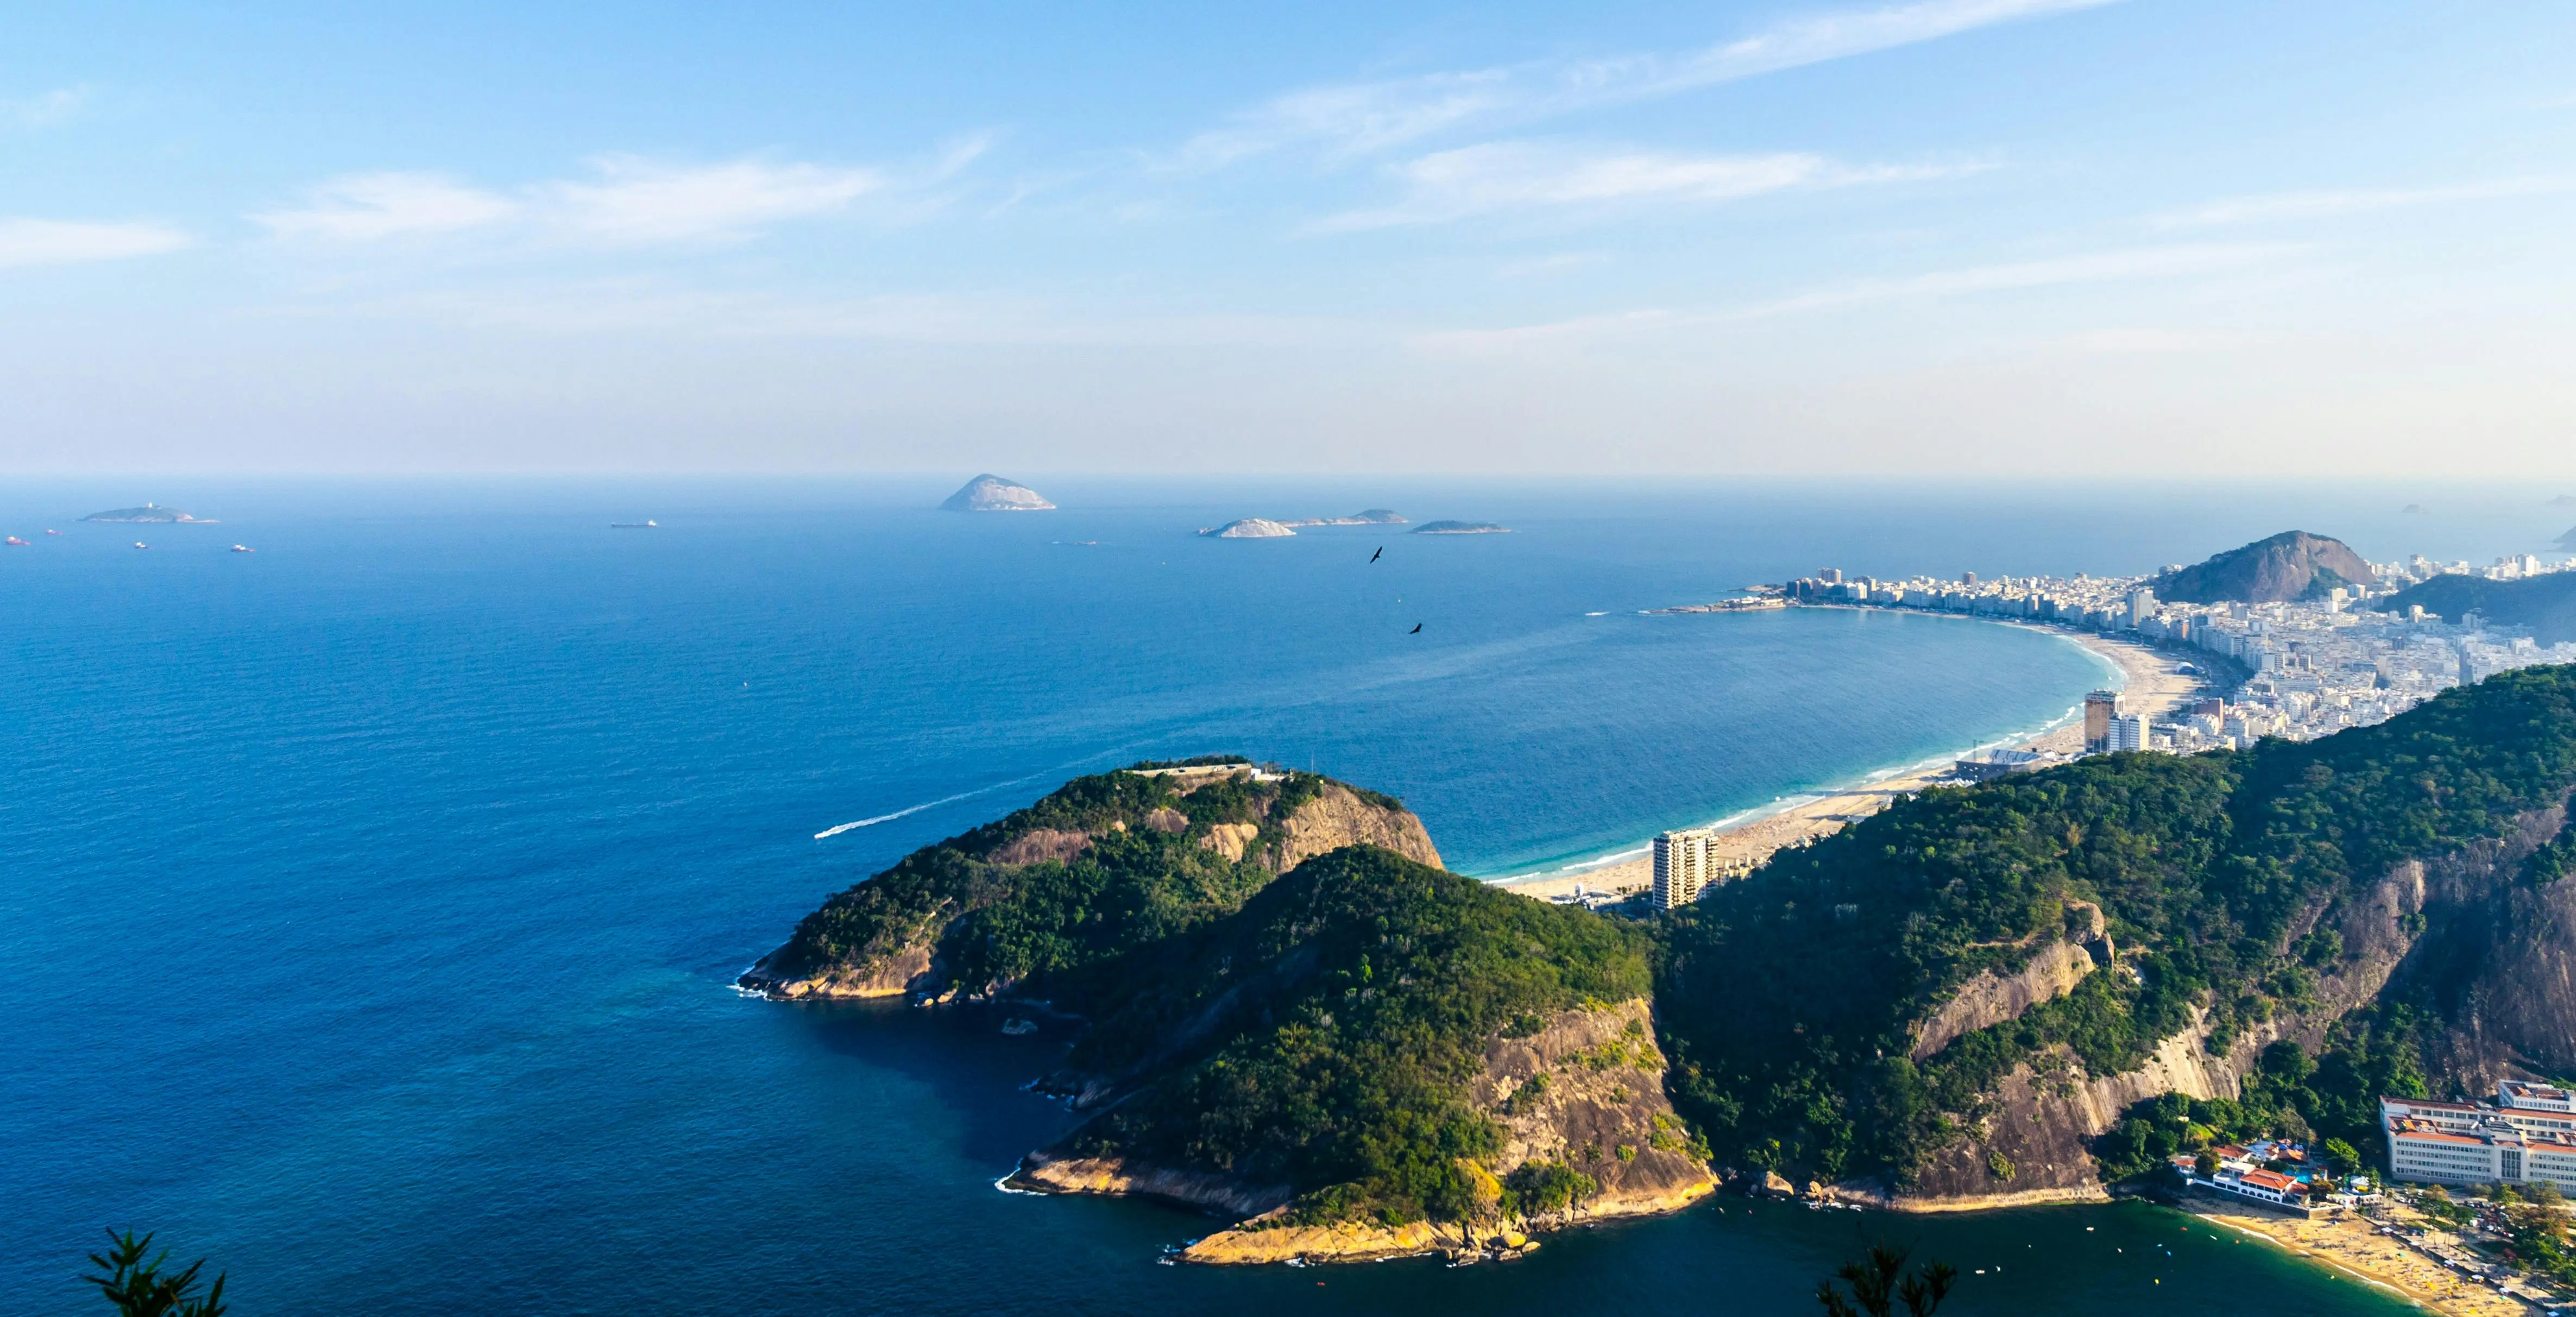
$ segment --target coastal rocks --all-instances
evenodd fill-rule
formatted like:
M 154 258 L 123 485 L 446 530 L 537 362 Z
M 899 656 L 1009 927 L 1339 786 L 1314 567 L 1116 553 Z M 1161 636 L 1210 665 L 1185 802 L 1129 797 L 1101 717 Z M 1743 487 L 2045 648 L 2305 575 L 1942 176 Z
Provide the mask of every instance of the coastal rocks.
M 1445 1231 L 1427 1220 L 1391 1227 L 1375 1222 L 1339 1222 L 1317 1225 L 1289 1225 L 1277 1211 L 1234 1228 L 1215 1233 L 1182 1249 L 1178 1256 L 1185 1262 L 1222 1265 L 1254 1265 L 1291 1262 L 1366 1261 L 1415 1256 L 1468 1246 L 1470 1236 L 1456 1226 Z
M 835 966 L 808 977 L 791 979 L 762 973 L 767 959 L 742 976 L 741 985 L 780 1000 L 861 999 L 899 996 L 919 990 L 938 980 L 933 956 L 927 946 L 907 946 L 884 958 L 857 967 Z
M 1255 1186 L 1208 1173 L 1136 1165 L 1121 1158 L 1060 1158 L 1033 1151 L 1005 1182 L 1012 1187 L 1041 1192 L 1146 1197 L 1243 1216 L 1257 1216 L 1283 1207 L 1291 1196 L 1288 1188 Z
M 1510 528 L 1490 523 L 1443 520 L 1426 523 L 1411 533 L 1418 535 L 1470 535 L 1511 533 Z
M 1289 1261 L 1358 1261 L 1442 1251 L 1511 1256 L 1534 1247 L 1527 1235 L 1586 1222 L 1665 1213 L 1681 1209 L 1716 1190 L 1716 1182 L 1664 1093 L 1665 1060 L 1654 1043 L 1649 1003 L 1643 998 L 1558 1012 L 1521 1037 L 1508 1030 L 1487 1043 L 1481 1071 L 1469 1084 L 1468 1102 L 1504 1127 L 1504 1144 L 1488 1165 L 1460 1161 L 1479 1188 L 1485 1220 L 1466 1223 L 1413 1222 L 1399 1227 L 1364 1221 L 1292 1226 L 1277 1210 L 1208 1236 L 1180 1254 L 1185 1261 L 1246 1264 Z M 1536 1162 L 1569 1167 L 1594 1181 L 1598 1191 L 1555 1211 L 1505 1219 L 1497 1174 Z
M 986 472 L 972 479 L 939 505 L 941 510 L 971 512 L 997 512 L 1051 510 L 1057 507 L 1031 488 Z
M 1261 518 L 1245 518 L 1230 522 L 1218 527 L 1203 529 L 1198 532 L 1202 536 L 1231 539 L 1292 537 L 1297 533 L 1286 524 Z

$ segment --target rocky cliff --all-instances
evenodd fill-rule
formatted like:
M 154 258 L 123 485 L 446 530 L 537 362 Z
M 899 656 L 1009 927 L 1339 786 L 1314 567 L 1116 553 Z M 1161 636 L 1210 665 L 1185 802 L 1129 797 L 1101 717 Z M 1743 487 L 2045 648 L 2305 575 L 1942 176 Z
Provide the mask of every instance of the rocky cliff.
M 1390 1225 L 1368 1221 L 1301 1223 L 1290 1218 L 1284 1194 L 1237 1226 L 1212 1234 L 1183 1252 L 1185 1260 L 1215 1263 L 1369 1259 L 1465 1248 L 1526 1249 L 1530 1236 L 1578 1222 L 1675 1211 L 1716 1188 L 1703 1156 L 1664 1093 L 1665 1060 L 1654 1045 L 1649 1002 L 1638 1000 L 1559 1011 L 1530 1033 L 1500 1032 L 1490 1039 L 1468 1090 L 1470 1105 L 1502 1130 L 1499 1152 L 1473 1168 L 1482 1209 L 1455 1222 Z M 1589 1190 L 1543 1208 L 1511 1201 L 1503 1175 L 1532 1163 L 1567 1167 L 1592 1182 Z M 1087 1192 L 1137 1192 L 1172 1198 L 1160 1179 L 1071 1174 L 1035 1155 L 1020 1177 L 1033 1185 Z M 1271 1196 L 1246 1186 L 1192 1181 L 1198 1205 L 1240 1211 Z M 1135 1183 L 1135 1189 L 1094 1188 L 1113 1183 Z
M 2014 1068 L 1974 1117 L 1966 1136 L 1929 1157 L 1902 1194 L 1865 1182 L 1845 1190 L 1902 1210 L 1943 1211 L 2104 1197 L 2091 1148 L 2135 1103 L 2171 1092 L 2202 1100 L 2235 1098 L 2267 1047 L 2284 1039 L 2320 1051 L 2332 1026 L 2354 1010 L 2388 999 L 2430 1002 L 2448 1024 L 2430 1040 L 2430 1070 L 2461 1095 L 2490 1095 L 2499 1079 L 2565 1073 L 2576 1064 L 2576 884 L 2525 882 L 2532 858 L 2568 829 L 2564 805 L 2518 815 L 2504 834 L 2435 858 L 2401 862 L 2357 897 L 2334 908 L 2321 901 L 2292 926 L 2276 953 L 2323 927 L 2337 934 L 2344 953 L 2316 984 L 2312 1006 L 2254 1023 L 2213 1056 L 2208 1012 L 2196 1012 L 2191 1028 L 2164 1040 L 2144 1067 L 2093 1076 L 2063 1045 Z

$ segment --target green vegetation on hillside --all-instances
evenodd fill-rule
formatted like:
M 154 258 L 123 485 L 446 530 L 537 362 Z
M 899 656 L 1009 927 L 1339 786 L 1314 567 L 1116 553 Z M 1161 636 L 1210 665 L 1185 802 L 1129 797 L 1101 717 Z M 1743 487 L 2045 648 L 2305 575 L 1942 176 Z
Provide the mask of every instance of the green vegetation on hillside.
M 1875 1172 L 1903 1185 L 1927 1153 L 1955 1139 L 2013 1067 L 2064 1068 L 2060 1043 L 2093 1075 L 2131 1069 L 2207 1004 L 2215 1027 L 2209 1048 L 2223 1052 L 2241 1025 L 2304 1006 L 2346 953 L 2331 933 L 2290 937 L 2398 862 L 2502 834 L 2517 814 L 2563 801 L 2576 778 L 2576 668 L 2534 668 L 2449 692 L 2388 723 L 2304 744 L 2269 741 L 2230 756 L 2113 755 L 1971 788 L 1933 790 L 1811 847 L 1784 853 L 1751 880 L 1723 886 L 1672 919 L 1658 983 L 1677 1104 L 1701 1124 L 1722 1159 L 1757 1168 L 1794 1166 L 1828 1178 Z M 1918 1065 L 1907 1060 L 1913 1027 L 1968 978 L 1986 968 L 2013 970 L 2064 927 L 2079 900 L 2104 909 L 2124 970 L 2090 975 L 2073 993 L 1954 1043 Z
M 1634 999 L 1650 990 L 1647 933 L 1581 910 L 1540 904 L 1372 847 L 1350 847 L 1309 861 L 1257 894 L 1237 913 L 1181 939 L 1064 978 L 1065 994 L 1096 1021 L 1070 1057 L 1078 1071 L 1123 1076 L 1139 1090 L 1077 1131 L 1063 1149 L 1078 1156 L 1124 1156 L 1295 1189 L 1298 1221 L 1370 1217 L 1387 1222 L 1470 1217 L 1494 1191 L 1494 1172 L 1480 1166 L 1500 1150 L 1500 1128 L 1465 1100 L 1491 1038 L 1579 1004 Z M 1536 1204 L 1589 1194 L 1579 1167 L 1507 1168 L 1504 1190 Z
M 1076 779 L 1024 810 L 906 856 L 892 868 L 831 898 L 763 965 L 762 973 L 793 981 L 834 965 L 878 962 L 930 940 L 950 981 L 972 992 L 1021 983 L 1166 939 L 1233 910 L 1276 876 L 1264 858 L 1285 839 L 1282 821 L 1323 791 L 1326 779 L 1301 772 L 1259 784 L 1242 778 L 1211 783 L 1183 795 L 1165 779 L 1119 772 Z M 1027 862 L 1003 863 L 1009 847 L 1043 833 L 1082 835 L 1070 857 L 1020 856 Z M 1259 828 L 1239 863 L 1202 843 L 1213 827 L 1232 824 Z M 1395 807 L 1392 799 L 1367 793 L 1373 802 Z

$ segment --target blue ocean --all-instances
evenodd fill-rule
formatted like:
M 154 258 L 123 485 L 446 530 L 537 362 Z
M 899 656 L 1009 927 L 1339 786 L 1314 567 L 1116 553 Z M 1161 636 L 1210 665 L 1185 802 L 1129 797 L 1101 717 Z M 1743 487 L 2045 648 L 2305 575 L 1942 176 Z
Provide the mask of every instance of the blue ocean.
M 1 491 L 0 631 L 0 1293 L 13 1313 L 86 1313 L 81 1262 L 109 1227 L 146 1229 L 227 1271 L 239 1313 L 909 1313 L 1805 1311 L 1817 1276 L 1887 1230 L 1971 1270 L 1957 1312 L 2236 1312 L 2257 1291 L 2279 1311 L 2394 1312 L 2359 1286 L 2136 1205 L 1895 1222 L 1733 1203 L 1560 1237 L 1528 1262 L 1450 1272 L 1427 1260 L 1318 1270 L 1158 1267 L 1158 1252 L 1209 1223 L 1156 1204 L 1005 1195 L 993 1182 L 1070 1118 L 1019 1086 L 1051 1066 L 1065 1036 L 1006 1037 L 973 1013 L 771 1003 L 737 996 L 729 982 L 828 893 L 1085 773 L 1148 757 L 1239 751 L 1401 795 L 1462 873 L 1522 875 L 1619 853 L 1650 836 L 2051 724 L 2108 674 L 2063 638 L 1992 624 L 1823 609 L 1749 615 L 1641 615 L 1832 565 L 1854 573 L 2138 571 L 2296 526 L 2342 536 L 2370 555 L 2478 556 L 2545 547 L 2567 517 L 2528 491 L 2341 490 L 2282 499 L 2191 491 L 1761 484 L 1039 480 L 1056 513 L 971 516 L 931 511 L 953 478 L 787 482 L 24 482 Z M 1510 525 L 1513 534 L 1434 538 L 1382 527 L 1314 528 L 1288 540 L 1214 541 L 1192 531 L 1239 516 L 1318 517 L 1373 507 Z M 217 525 L 100 525 L 77 518 L 153 498 Z

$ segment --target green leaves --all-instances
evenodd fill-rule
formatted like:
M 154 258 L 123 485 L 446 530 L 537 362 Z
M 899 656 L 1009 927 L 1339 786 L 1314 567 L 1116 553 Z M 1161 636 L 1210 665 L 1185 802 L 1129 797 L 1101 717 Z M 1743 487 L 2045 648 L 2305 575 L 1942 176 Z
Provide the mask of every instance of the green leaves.
M 99 1288 L 105 1298 L 127 1317 L 219 1317 L 227 1310 L 222 1300 L 226 1277 L 220 1273 L 202 1296 L 195 1293 L 204 1258 L 174 1275 L 162 1275 L 169 1251 L 151 1254 L 152 1234 L 146 1234 L 139 1240 L 130 1232 L 109 1231 L 112 1246 L 106 1255 L 91 1254 L 88 1261 L 106 1275 L 85 1275 L 82 1280 Z

